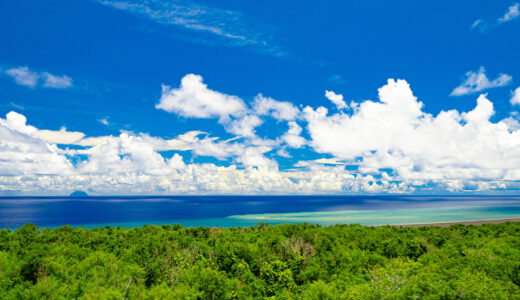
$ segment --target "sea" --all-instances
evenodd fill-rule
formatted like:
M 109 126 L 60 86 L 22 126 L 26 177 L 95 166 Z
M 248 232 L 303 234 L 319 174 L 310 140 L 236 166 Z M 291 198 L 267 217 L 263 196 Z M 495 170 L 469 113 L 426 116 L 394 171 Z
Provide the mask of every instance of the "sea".
M 206 226 L 217 227 L 253 226 L 261 222 L 272 224 L 304 222 L 323 225 L 342 224 L 383 225 L 439 223 L 446 222 L 507 219 L 520 217 L 520 196 L 137 196 L 106 196 L 102 197 L 0 197 L 0 229 L 16 229 L 27 223 L 31 223 L 43 228 L 54 228 L 66 225 L 74 227 L 92 228 L 109 226 L 133 227 L 146 225 L 179 224 L 190 227 Z

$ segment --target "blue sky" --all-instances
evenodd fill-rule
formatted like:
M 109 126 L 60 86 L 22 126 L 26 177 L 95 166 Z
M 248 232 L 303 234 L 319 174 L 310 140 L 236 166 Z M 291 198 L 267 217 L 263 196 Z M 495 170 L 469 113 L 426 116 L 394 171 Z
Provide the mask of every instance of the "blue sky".
M 448 2 L 390 1 L 329 1 L 325 3 L 298 1 L 146 1 L 3 1 L 0 5 L 0 113 L 4 154 L 0 167 L 0 194 L 66 194 L 78 188 L 94 194 L 271 193 L 416 193 L 513 192 L 518 189 L 517 162 L 520 158 L 518 123 L 520 22 L 519 4 L 509 1 Z

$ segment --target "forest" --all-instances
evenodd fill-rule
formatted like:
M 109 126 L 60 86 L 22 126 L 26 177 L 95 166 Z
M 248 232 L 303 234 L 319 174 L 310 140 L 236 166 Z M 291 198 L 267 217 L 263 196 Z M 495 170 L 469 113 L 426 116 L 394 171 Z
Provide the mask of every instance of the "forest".
M 269 225 L 260 223 L 253 227 L 219 228 L 200 227 L 188 228 L 177 225 L 147 226 L 132 228 L 111 227 L 88 229 L 65 226 L 55 229 L 41 229 L 29 223 L 13 231 L 5 229 L 0 231 L 0 299 L 520 299 L 520 223 L 485 224 L 477 226 L 453 225 L 449 227 L 412 227 L 344 225 L 324 226 L 305 224 Z

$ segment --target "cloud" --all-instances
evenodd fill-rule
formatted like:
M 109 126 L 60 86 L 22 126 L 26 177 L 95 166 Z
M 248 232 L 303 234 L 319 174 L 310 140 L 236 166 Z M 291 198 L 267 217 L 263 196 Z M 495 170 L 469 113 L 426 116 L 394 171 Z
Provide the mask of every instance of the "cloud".
M 26 66 L 19 66 L 21 67 L 12 68 L 5 71 L 6 74 L 14 79 L 17 84 L 33 88 L 40 84 L 40 80 L 44 81 L 43 82 L 42 87 L 46 88 L 50 88 L 59 89 L 68 88 L 72 86 L 72 79 L 65 75 L 54 75 L 50 73 L 46 72 L 41 72 L 39 73 L 31 70 Z
M 72 86 L 72 80 L 69 76 L 63 75 L 59 76 L 51 74 L 47 72 L 42 72 L 41 75 L 44 81 L 43 86 L 43 87 L 52 88 L 67 88 Z
M 520 104 L 520 87 L 518 87 L 512 92 L 512 96 L 510 100 L 511 104 L 515 105 Z
M 493 22 L 489 22 L 485 20 L 478 19 L 471 25 L 471 29 L 475 29 L 480 31 L 482 33 L 488 32 L 492 28 L 499 26 L 507 22 L 509 22 L 520 17 L 520 3 L 515 3 L 509 7 L 507 11 L 504 15 Z
M 202 77 L 194 74 L 188 74 L 182 78 L 180 88 L 173 88 L 163 84 L 161 97 L 156 108 L 175 113 L 185 117 L 206 118 L 214 118 L 227 119 L 230 115 L 237 116 L 242 115 L 246 110 L 246 104 L 238 97 L 224 94 L 208 89 L 206 84 L 202 83 Z
M 340 110 L 345 108 L 349 108 L 348 107 L 344 101 L 343 99 L 343 95 L 339 94 L 336 94 L 332 91 L 328 91 L 328 89 L 325 93 L 325 97 L 335 104 L 339 111 Z
M 34 133 L 44 141 L 51 144 L 74 144 L 82 139 L 86 135 L 81 132 L 75 132 L 67 131 L 65 126 L 58 131 L 46 130 L 39 130 Z
M 106 117 L 104 118 L 102 118 L 98 120 L 98 122 L 104 125 L 108 125 L 107 126 L 111 123 L 107 120 L 110 118 Z
M 60 150 L 54 145 L 50 145 L 34 135 L 39 131 L 34 127 L 26 124 L 26 117 L 15 112 L 9 112 L 4 119 L 0 117 L 0 158 L 0 172 L 1 176 L 20 176 L 31 175 L 36 176 L 45 175 L 70 174 L 72 169 L 72 165 L 64 156 L 60 154 Z
M 272 43 L 270 29 L 253 18 L 236 11 L 226 10 L 200 4 L 190 1 L 184 0 L 164 1 L 160 0 L 140 1 L 126 0 L 128 1 L 100 0 L 99 3 L 119 10 L 128 12 L 146 18 L 163 25 L 172 25 L 190 31 L 190 35 L 181 39 L 206 44 L 208 40 L 216 40 L 221 44 L 230 46 L 251 47 L 262 53 L 278 56 L 285 56 L 287 52 Z M 194 33 L 199 34 L 198 38 L 193 37 Z
M 163 84 L 162 95 L 156 108 L 177 114 L 184 117 L 203 118 L 219 118 L 219 123 L 223 125 L 226 131 L 237 136 L 249 138 L 256 138 L 255 128 L 263 124 L 265 122 L 259 117 L 264 116 L 269 116 L 279 121 L 289 121 L 297 119 L 301 112 L 296 106 L 289 102 L 280 101 L 258 94 L 250 104 L 251 108 L 239 97 L 218 92 L 210 89 L 204 84 L 201 76 L 193 74 L 188 74 L 182 78 L 180 88 L 172 88 Z
M 497 24 L 493 23 L 490 24 L 488 21 L 480 19 L 478 19 L 469 27 L 473 30 L 477 30 L 481 33 L 486 33 L 490 31 L 493 28 L 497 26 Z
M 235 135 L 243 137 L 255 137 L 255 128 L 259 126 L 263 123 L 262 120 L 255 115 L 247 115 L 241 118 L 231 121 L 226 127 L 227 131 Z
M 302 133 L 302 129 L 296 122 L 292 121 L 288 123 L 289 127 L 288 131 L 283 135 L 281 139 L 290 147 L 293 148 L 300 148 L 306 144 L 307 142 L 304 138 L 299 135 Z
M 472 30 L 473 29 L 477 28 L 483 24 L 483 20 L 481 19 L 477 19 L 471 26 Z
M 512 76 L 505 74 L 501 74 L 495 79 L 491 81 L 488 79 L 485 73 L 486 71 L 484 67 L 482 67 L 476 72 L 470 71 L 465 73 L 465 79 L 463 83 L 454 89 L 450 95 L 453 96 L 457 96 L 466 95 L 479 92 L 487 89 L 505 86 L 509 84 L 512 80 Z
M 83 138 L 80 140 L 73 143 L 75 145 L 90 147 L 99 145 L 104 143 L 108 141 L 109 138 L 112 138 L 109 136 L 102 136 L 100 137 L 93 137 Z
M 519 17 L 520 17 L 520 13 L 519 9 L 520 5 L 519 3 L 515 3 L 509 7 L 507 12 L 500 18 L 498 19 L 498 23 L 504 23 L 515 19 Z
M 475 107 L 468 111 L 446 110 L 434 115 L 427 113 L 405 80 L 390 80 L 379 89 L 379 100 L 367 100 L 354 105 L 348 112 L 340 111 L 329 112 L 325 107 L 305 107 L 298 119 L 287 121 L 288 129 L 283 135 L 272 140 L 258 138 L 253 130 L 262 122 L 269 122 L 278 127 L 280 120 L 267 118 L 263 120 L 242 101 L 240 113 L 219 113 L 210 108 L 201 115 L 214 118 L 232 134 L 231 138 L 223 139 L 198 130 L 189 131 L 170 139 L 123 131 L 117 136 L 89 137 L 80 132 L 42 129 L 29 125 L 24 115 L 12 111 L 0 120 L 0 191 L 14 191 L 37 194 L 43 191 L 66 194 L 73 190 L 88 190 L 100 194 L 122 194 L 131 186 L 134 193 L 155 194 L 208 194 L 223 193 L 246 194 L 268 193 L 289 194 L 333 193 L 432 192 L 503 189 L 519 189 L 520 185 L 520 129 L 517 113 L 492 123 L 494 104 L 483 94 L 477 97 Z M 305 158 L 288 167 L 273 158 L 287 157 L 289 147 L 295 158 Z M 197 89 L 226 102 L 231 96 L 200 87 L 201 78 Z M 201 156 L 216 158 L 218 163 L 196 163 Z M 202 101 L 197 91 L 182 101 Z M 186 92 L 182 84 L 177 90 L 181 94 Z M 74 147 L 59 146 L 55 144 L 78 145 Z M 254 109 L 255 99 L 250 105 Z
M 253 105 L 254 110 L 257 114 L 262 115 L 269 115 L 278 120 L 283 120 L 288 121 L 295 120 L 300 115 L 300 110 L 293 104 L 289 102 L 275 100 L 269 97 L 264 97 L 261 93 L 255 97 Z
M 342 75 L 338 74 L 334 74 L 327 78 L 327 81 L 334 84 L 339 85 L 344 85 L 346 82 Z
M 13 78 L 17 84 L 33 88 L 37 85 L 39 79 L 39 75 L 36 73 L 29 70 L 27 66 L 21 66 L 23 67 L 12 68 L 5 71 L 5 73 Z
M 383 169 L 391 169 L 395 174 L 393 180 L 405 182 L 409 185 L 430 182 L 434 182 L 448 190 L 454 189 L 453 182 L 462 182 L 464 187 L 472 181 L 484 181 L 488 182 L 516 180 L 520 179 L 519 160 L 520 132 L 501 121 L 494 123 L 489 120 L 494 113 L 493 104 L 483 94 L 478 97 L 476 107 L 470 111 L 461 113 L 455 110 L 443 111 L 436 116 L 423 112 L 422 105 L 413 94 L 407 82 L 403 80 L 389 80 L 387 85 L 379 89 L 380 102 L 366 101 L 360 104 L 358 110 L 351 115 L 341 114 L 328 115 L 327 109 L 323 107 L 315 109 L 306 106 L 304 112 L 311 138 L 310 145 L 318 152 L 332 155 L 358 167 L 358 172 L 366 174 L 378 174 L 382 177 L 390 175 Z

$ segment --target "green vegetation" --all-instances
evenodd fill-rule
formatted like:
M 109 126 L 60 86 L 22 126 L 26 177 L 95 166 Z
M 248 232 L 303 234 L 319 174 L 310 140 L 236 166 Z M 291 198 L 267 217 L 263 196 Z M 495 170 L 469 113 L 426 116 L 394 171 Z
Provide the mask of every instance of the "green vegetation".
M 185 228 L 179 225 L 149 226 L 138 228 L 120 228 L 76 229 L 66 226 L 54 230 L 44 229 L 28 224 L 14 231 L 0 230 L 0 299 L 231 299 L 256 298 L 291 299 L 520 299 L 520 222 L 471 226 L 401 228 L 388 226 L 377 228 L 354 225 L 340 225 L 325 227 L 306 224 L 268 226 L 263 224 L 248 228 Z

